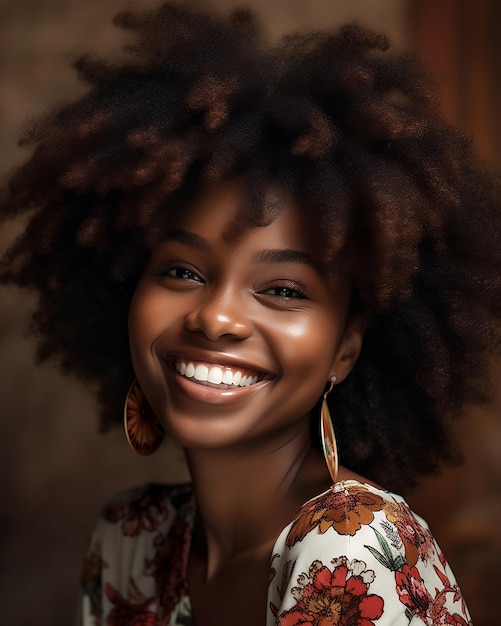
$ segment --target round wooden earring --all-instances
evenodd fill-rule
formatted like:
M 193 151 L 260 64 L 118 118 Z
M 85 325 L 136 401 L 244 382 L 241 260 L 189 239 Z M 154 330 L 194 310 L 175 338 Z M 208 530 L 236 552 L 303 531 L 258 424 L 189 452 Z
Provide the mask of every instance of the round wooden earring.
M 126 437 L 129 444 L 140 456 L 148 456 L 154 453 L 162 443 L 165 432 L 157 417 L 153 411 L 140 387 L 138 381 L 134 380 L 129 389 L 126 399 L 124 410 L 124 428 Z

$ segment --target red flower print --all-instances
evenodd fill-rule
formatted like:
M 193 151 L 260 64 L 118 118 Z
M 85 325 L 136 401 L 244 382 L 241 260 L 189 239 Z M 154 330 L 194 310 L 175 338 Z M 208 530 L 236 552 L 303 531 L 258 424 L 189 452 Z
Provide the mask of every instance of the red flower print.
M 104 512 L 104 516 L 106 520 L 112 523 L 122 522 L 122 531 L 125 536 L 136 536 L 145 531 L 151 532 L 157 529 L 160 524 L 167 516 L 167 510 L 165 502 L 165 495 L 164 488 L 160 486 L 150 486 L 146 489 L 142 488 L 136 489 L 126 492 L 123 496 L 119 496 L 108 506 Z
M 106 621 L 107 626 L 154 626 L 158 623 L 156 614 L 148 610 L 148 607 L 155 601 L 155 597 L 146 599 L 139 589 L 133 578 L 131 578 L 129 588 L 129 600 L 124 599 L 122 595 L 111 585 L 107 584 L 105 588 L 106 594 L 109 600 L 114 606 L 110 612 Z
M 417 567 L 404 564 L 400 571 L 395 572 L 396 588 L 400 601 L 412 611 L 412 613 L 417 613 L 425 623 L 429 607 L 432 602 L 432 598 L 425 586 Z
M 318 533 L 325 533 L 331 526 L 340 534 L 353 536 L 363 525 L 370 524 L 374 518 L 373 512 L 381 510 L 384 503 L 383 498 L 361 486 L 348 486 L 339 490 L 331 489 L 322 496 L 309 502 L 304 505 L 293 522 L 285 544 L 289 547 L 300 541 L 314 528 L 318 527 Z
M 349 563 L 345 557 L 332 561 L 334 567 L 332 571 L 319 561 L 312 562 L 308 574 L 301 574 L 298 580 L 299 586 L 291 589 L 297 605 L 278 616 L 277 625 L 282 626 L 297 626 L 309 624 L 313 626 L 374 626 L 373 620 L 379 619 L 383 613 L 384 602 L 380 596 L 367 593 L 370 584 L 374 579 L 374 571 L 365 569 L 365 562 L 354 560 Z
M 470 623 L 457 613 L 451 614 L 445 605 L 447 594 L 453 594 L 453 602 L 460 598 L 457 587 L 451 587 L 446 575 L 442 573 L 439 578 L 446 584 L 442 590 L 435 589 L 436 594 L 433 598 L 426 588 L 417 567 L 405 564 L 400 571 L 395 572 L 396 588 L 400 601 L 414 614 L 418 615 L 423 622 L 431 626 L 442 624 L 453 626 L 469 626 Z M 438 572 L 438 568 L 434 569 Z
M 157 593 L 161 603 L 163 615 L 169 615 L 180 600 L 188 594 L 186 575 L 186 571 L 190 547 L 191 525 L 184 519 L 179 517 L 174 523 L 167 536 L 158 535 L 154 542 L 155 550 L 155 557 L 147 563 L 147 573 L 154 576 Z

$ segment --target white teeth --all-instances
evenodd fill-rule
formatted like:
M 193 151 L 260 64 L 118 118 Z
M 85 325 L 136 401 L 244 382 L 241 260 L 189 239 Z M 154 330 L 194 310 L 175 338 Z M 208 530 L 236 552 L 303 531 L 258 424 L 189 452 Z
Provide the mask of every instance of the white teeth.
M 200 365 L 197 365 L 194 372 L 194 376 L 196 380 L 201 381 L 207 381 L 208 375 L 209 370 L 208 367 L 202 364 L 198 364 Z
M 238 370 L 234 372 L 230 369 L 224 369 L 220 366 L 210 366 L 200 363 L 196 365 L 191 362 L 178 361 L 175 366 L 177 371 L 183 376 L 194 379 L 200 382 L 207 382 L 216 385 L 224 385 L 236 387 L 246 387 L 257 383 L 258 379 L 258 375 L 244 375 Z
M 220 384 L 223 380 L 223 373 L 221 368 L 217 367 L 211 367 L 209 370 L 207 380 L 212 383 L 215 384 Z
M 237 371 L 233 376 L 233 379 L 232 384 L 238 387 L 242 376 L 241 372 Z

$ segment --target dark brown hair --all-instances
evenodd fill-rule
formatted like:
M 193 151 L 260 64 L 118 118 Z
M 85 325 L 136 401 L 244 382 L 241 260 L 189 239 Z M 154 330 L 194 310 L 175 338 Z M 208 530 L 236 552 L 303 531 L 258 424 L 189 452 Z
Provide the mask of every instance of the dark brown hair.
M 227 22 L 168 4 L 152 12 L 118 14 L 115 23 L 134 32 L 133 58 L 120 65 L 83 57 L 74 64 L 91 89 L 84 98 L 44 117 L 31 127 L 21 142 L 34 148 L 32 156 L 10 179 L 0 206 L 5 218 L 30 212 L 25 231 L 2 261 L 0 280 L 32 289 L 39 293 L 39 305 L 33 316 L 33 329 L 39 338 L 38 359 L 58 358 L 63 370 L 94 384 L 102 404 L 102 426 L 120 420 L 122 403 L 133 375 L 128 349 L 127 315 L 132 293 L 152 247 L 159 241 L 173 211 L 187 210 L 196 192 L 237 176 L 244 182 L 249 200 L 241 215 L 241 227 L 267 223 L 274 215 L 264 200 L 269 183 L 277 184 L 295 199 L 323 240 L 323 260 L 332 267 L 341 257 L 354 285 L 354 308 L 369 319 L 361 357 L 351 375 L 332 393 L 331 408 L 344 464 L 392 488 L 403 490 L 454 457 L 448 422 L 470 402 L 483 402 L 490 391 L 488 357 L 500 344 L 494 321 L 501 315 L 501 229 L 499 184 L 474 161 L 468 139 L 444 125 L 422 72 L 410 57 L 390 55 L 386 38 L 354 26 L 339 31 L 290 36 L 275 48 L 263 44 L 250 14 L 239 10 Z

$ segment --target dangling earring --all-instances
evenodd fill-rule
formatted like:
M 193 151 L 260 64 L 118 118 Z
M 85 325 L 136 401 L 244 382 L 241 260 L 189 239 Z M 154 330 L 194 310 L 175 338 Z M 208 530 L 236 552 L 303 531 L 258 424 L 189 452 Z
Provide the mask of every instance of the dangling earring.
M 324 394 L 321 409 L 320 430 L 321 434 L 322 448 L 328 470 L 333 481 L 335 484 L 338 472 L 338 456 L 336 440 L 331 417 L 327 401 L 327 396 L 332 390 L 337 379 L 335 375 L 330 378 L 330 386 Z
M 143 456 L 147 456 L 153 454 L 158 448 L 162 442 L 165 432 L 158 419 L 154 413 L 139 385 L 135 378 L 129 389 L 126 399 L 124 410 L 124 427 L 127 440 L 130 446 L 139 454 Z

